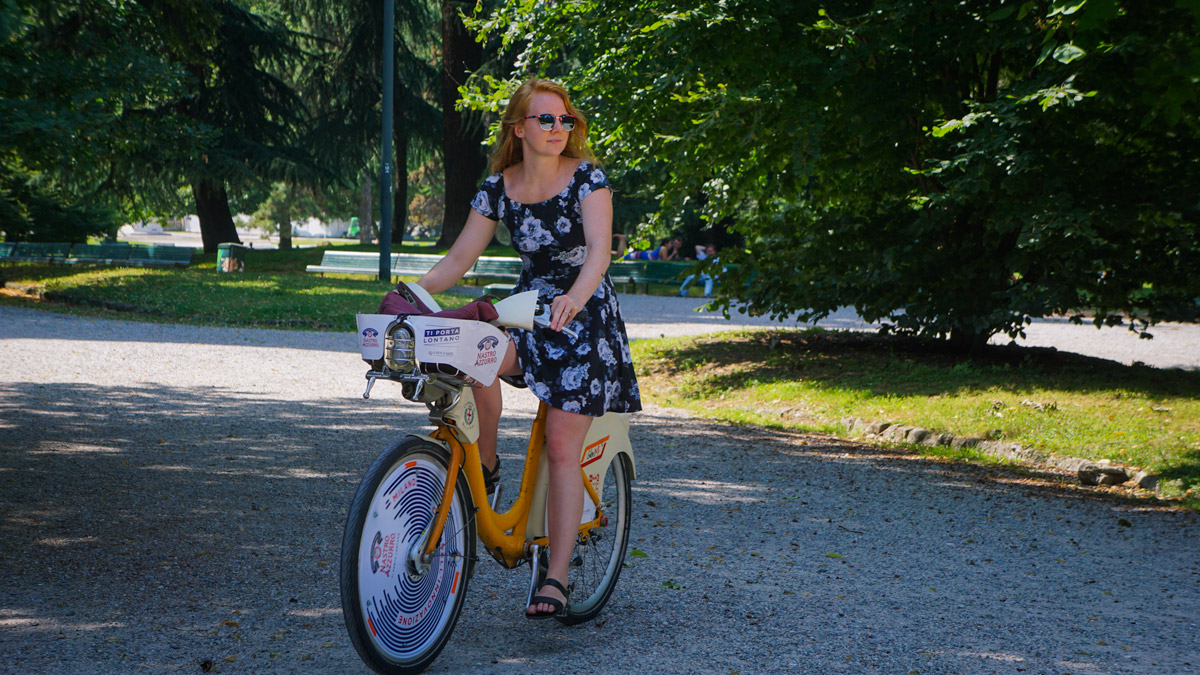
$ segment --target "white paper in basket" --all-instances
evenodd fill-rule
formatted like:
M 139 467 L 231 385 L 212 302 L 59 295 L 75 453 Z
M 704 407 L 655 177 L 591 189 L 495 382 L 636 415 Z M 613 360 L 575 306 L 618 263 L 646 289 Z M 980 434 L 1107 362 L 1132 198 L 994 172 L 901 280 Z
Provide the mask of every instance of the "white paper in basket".
M 425 316 L 410 316 L 408 320 L 415 328 L 416 358 L 423 363 L 435 363 L 448 365 L 470 376 L 486 387 L 494 382 L 508 345 L 508 340 L 500 330 L 484 322 Z M 357 314 L 357 320 L 361 355 L 364 360 L 383 359 L 385 331 L 396 315 L 370 314 Z

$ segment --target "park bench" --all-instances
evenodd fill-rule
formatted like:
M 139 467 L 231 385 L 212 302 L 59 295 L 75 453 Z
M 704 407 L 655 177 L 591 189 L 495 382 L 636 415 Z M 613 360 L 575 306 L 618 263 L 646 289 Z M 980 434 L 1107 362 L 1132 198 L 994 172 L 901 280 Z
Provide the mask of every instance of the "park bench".
M 489 278 L 514 281 L 518 279 L 523 269 L 523 261 L 519 258 L 493 257 L 479 257 L 472 269 L 463 276 L 468 279 Z
M 627 285 L 635 293 L 639 284 L 647 290 L 652 283 L 673 283 L 679 281 L 694 263 L 687 262 L 627 261 L 618 259 L 610 264 L 608 273 L 615 286 Z M 512 290 L 523 269 L 521 258 L 481 257 L 462 278 L 467 279 L 483 279 L 494 280 L 484 286 L 484 292 L 506 297 Z M 321 274 L 327 273 L 377 275 L 379 255 L 373 252 L 328 250 L 324 253 L 320 265 L 307 265 L 306 272 Z M 398 254 L 392 254 L 391 276 L 418 277 L 426 274 L 443 256 L 430 254 Z
M 68 264 L 114 264 L 139 266 L 184 267 L 190 265 L 193 253 L 193 248 L 180 246 L 137 246 L 125 243 L 83 244 L 26 242 L 10 242 L 0 244 L 0 260 L 9 261 L 61 263 Z
M 519 278 L 523 268 L 523 261 L 519 258 L 493 257 L 480 257 L 470 271 L 464 275 L 464 279 L 497 279 L 505 281 L 488 283 L 484 288 L 484 293 L 504 297 L 508 296 L 515 288 L 515 281 Z
M 432 254 L 392 254 L 391 274 L 395 276 L 408 277 L 421 277 L 429 271 L 441 260 L 443 256 Z
M 616 260 L 611 262 L 607 271 L 610 278 L 615 287 L 622 285 L 630 286 L 632 291 L 636 291 L 636 279 L 637 275 L 645 264 L 643 261 L 636 261 Z
M 329 250 L 324 253 L 320 265 L 308 265 L 305 272 L 318 274 L 331 273 L 377 276 L 379 269 L 379 254 L 374 252 Z M 440 260 L 442 256 L 426 254 L 402 254 L 396 253 L 391 255 L 390 276 L 418 277 L 424 275 Z
M 695 264 L 691 262 L 678 262 L 644 261 L 640 269 L 632 270 L 632 282 L 635 286 L 639 284 L 643 285 L 648 293 L 650 284 L 673 284 L 681 281 L 686 272 Z
M 320 265 L 308 265 L 305 272 L 322 274 L 327 273 L 377 275 L 379 270 L 379 254 L 368 252 L 344 251 L 335 251 L 331 250 L 324 252 Z
M 63 262 L 72 263 L 111 264 L 128 262 L 133 246 L 127 243 L 107 243 L 103 244 L 76 244 L 71 247 L 70 256 Z
M 65 243 L 16 242 L 13 251 L 4 259 L 13 261 L 32 262 L 50 262 L 61 261 L 69 256 L 71 244 Z
M 194 251 L 191 247 L 181 246 L 148 245 L 146 246 L 132 246 L 127 260 L 121 263 L 138 266 L 177 267 L 185 267 L 190 265 Z

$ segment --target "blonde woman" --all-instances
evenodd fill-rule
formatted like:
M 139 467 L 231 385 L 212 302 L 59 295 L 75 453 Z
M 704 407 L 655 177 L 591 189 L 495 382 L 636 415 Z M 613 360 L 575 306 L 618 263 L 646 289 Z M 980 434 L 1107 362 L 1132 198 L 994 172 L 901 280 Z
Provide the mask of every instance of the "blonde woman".
M 624 325 L 613 286 L 607 274 L 612 236 L 612 189 L 586 142 L 587 121 L 561 86 L 551 81 L 535 79 L 523 83 L 510 99 L 503 116 L 499 139 L 491 160 L 492 175 L 484 180 L 464 229 L 446 256 L 417 283 L 434 294 L 455 286 L 489 244 L 498 226 L 507 228 L 513 245 L 525 264 L 514 292 L 537 290 L 541 301 L 551 306 L 550 329 L 512 330 L 516 350 L 509 350 L 500 373 L 522 376 L 533 394 L 549 405 L 545 450 L 550 476 L 548 500 L 550 551 L 547 579 L 524 612 L 528 619 L 548 618 L 563 612 L 569 600 L 566 582 L 582 510 L 584 491 L 579 465 L 581 448 L 593 418 L 608 412 L 635 412 L 642 408 Z M 496 433 L 502 405 L 498 383 L 476 393 L 481 431 L 479 446 L 484 469 L 493 482 L 497 478 Z M 565 325 L 580 334 L 577 341 L 560 332 Z M 574 318 L 586 308 L 585 318 Z

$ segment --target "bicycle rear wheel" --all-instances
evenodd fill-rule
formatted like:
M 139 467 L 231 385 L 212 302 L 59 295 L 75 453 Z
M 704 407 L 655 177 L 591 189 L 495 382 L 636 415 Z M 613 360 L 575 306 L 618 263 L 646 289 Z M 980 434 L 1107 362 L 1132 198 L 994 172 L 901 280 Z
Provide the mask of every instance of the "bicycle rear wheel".
M 578 624 L 595 618 L 610 598 L 622 568 L 629 538 L 631 514 L 631 470 L 628 458 L 620 453 L 610 464 L 604 477 L 603 492 L 600 496 L 600 508 L 607 518 L 607 525 L 591 529 L 586 540 L 577 543 L 569 571 L 569 582 L 572 586 L 572 600 L 565 615 L 555 619 L 566 625 Z
M 432 561 L 427 565 L 417 564 L 409 553 L 427 527 L 432 526 L 443 491 L 450 458 L 444 448 L 421 439 L 407 438 L 381 452 L 366 473 L 351 504 L 341 549 L 340 588 L 345 623 L 357 652 L 368 666 L 380 673 L 417 673 L 429 666 L 447 643 L 459 616 L 474 562 L 476 533 L 471 499 L 464 476 L 459 476 L 450 511 Z

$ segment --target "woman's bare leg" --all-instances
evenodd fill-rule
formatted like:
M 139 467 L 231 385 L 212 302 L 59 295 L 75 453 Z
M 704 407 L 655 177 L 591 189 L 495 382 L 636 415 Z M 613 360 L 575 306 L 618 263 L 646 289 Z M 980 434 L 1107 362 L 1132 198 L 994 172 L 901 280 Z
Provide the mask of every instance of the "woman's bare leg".
M 481 462 L 486 472 L 497 465 L 498 424 L 502 411 L 502 403 L 501 382 L 497 379 L 492 385 L 474 390 L 480 429 L 480 434 L 477 444 L 479 449 Z M 518 365 L 515 346 L 510 339 L 509 347 L 501 364 L 499 373 L 505 375 L 518 375 L 521 371 Z
M 568 580 L 569 565 L 578 533 L 578 528 L 582 514 L 584 489 L 579 463 L 582 447 L 593 418 L 585 415 L 550 408 L 547 416 L 546 441 L 543 455 L 549 462 L 549 485 L 547 511 L 549 519 L 550 558 L 546 577 L 559 580 L 565 586 Z M 536 594 L 565 600 L 562 593 L 552 586 L 543 586 Z M 553 611 L 554 607 L 544 602 L 527 607 L 527 613 L 543 613 Z

